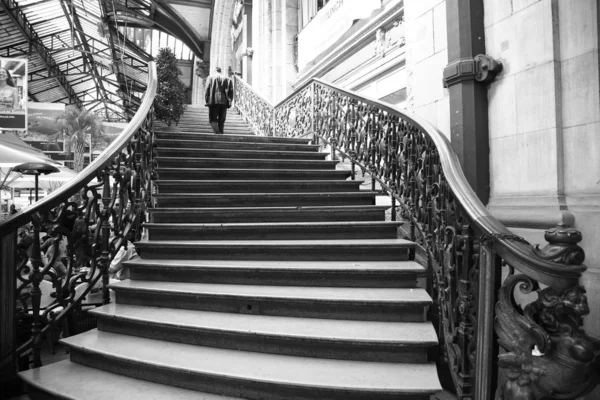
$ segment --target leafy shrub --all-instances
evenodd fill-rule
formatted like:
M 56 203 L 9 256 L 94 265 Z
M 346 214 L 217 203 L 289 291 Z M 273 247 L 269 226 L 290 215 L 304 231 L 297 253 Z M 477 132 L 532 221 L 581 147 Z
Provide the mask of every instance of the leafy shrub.
M 179 77 L 183 74 L 178 67 L 176 57 L 170 48 L 161 48 L 156 60 L 157 68 L 158 85 L 156 96 L 154 102 L 154 110 L 156 119 L 163 121 L 170 127 L 173 121 L 177 125 L 181 116 L 186 109 L 186 87 Z

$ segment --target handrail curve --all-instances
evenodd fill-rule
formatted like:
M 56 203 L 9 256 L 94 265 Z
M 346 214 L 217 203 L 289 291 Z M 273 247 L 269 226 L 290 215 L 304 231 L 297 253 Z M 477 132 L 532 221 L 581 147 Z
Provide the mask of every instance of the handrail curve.
M 80 190 L 88 183 L 97 178 L 96 173 L 106 167 L 112 160 L 128 143 L 134 134 L 141 126 L 146 118 L 152 107 L 157 87 L 157 81 L 156 64 L 153 60 L 148 62 L 149 74 L 149 78 L 147 90 L 137 111 L 127 126 L 115 140 L 93 161 L 72 180 L 66 183 L 39 201 L 11 216 L 0 223 L 0 232 L 4 232 L 16 229 L 28 223 L 32 214 L 45 211 L 54 207 L 60 203 L 61 199 L 72 196 Z
M 274 106 L 257 94 L 260 99 L 271 106 L 275 113 L 285 105 L 290 103 L 301 93 L 316 83 L 342 94 L 353 100 L 366 101 L 378 107 L 387 113 L 399 115 L 404 120 L 421 129 L 433 142 L 439 155 L 441 166 L 450 188 L 461 205 L 470 221 L 480 231 L 480 235 L 496 235 L 495 250 L 515 267 L 522 272 L 547 285 L 560 289 L 565 289 L 577 283 L 581 275 L 587 268 L 583 265 L 571 265 L 567 267 L 563 264 L 545 260 L 536 255 L 533 247 L 520 241 L 514 241 L 507 237 L 513 233 L 496 219 L 479 199 L 467 181 L 457 156 L 446 136 L 425 119 L 387 103 L 349 90 L 340 88 L 319 78 L 312 78 Z M 253 90 L 247 83 L 236 77 L 236 84 L 240 83 L 249 89 Z M 273 123 L 275 127 L 282 120 L 273 116 Z M 275 136 L 282 131 L 276 131 Z M 361 166 L 366 169 L 366 165 Z
M 583 330 L 583 316 L 589 313 L 585 291 L 579 284 L 579 279 L 586 268 L 583 264 L 585 252 L 576 244 L 582 240 L 579 231 L 560 225 L 545 232 L 545 247 L 533 246 L 512 232 L 490 213 L 467 182 L 459 160 L 446 136 L 426 120 L 384 102 L 336 86 L 317 78 L 308 80 L 278 104 L 271 105 L 236 78 L 235 106 L 255 128 L 257 134 L 281 137 L 312 137 L 313 144 L 325 145 L 334 159 L 339 155 L 350 161 L 354 180 L 357 168 L 371 178 L 371 190 L 376 190 L 376 182 L 391 199 L 392 220 L 398 216 L 407 223 L 400 228 L 403 236 L 417 243 L 418 251 L 410 256 L 428 267 L 427 288 L 434 301 L 431 317 L 439 334 L 443 356 L 459 397 L 485 399 L 497 397 L 505 400 L 555 398 L 565 399 L 591 391 L 596 380 L 579 381 L 576 376 L 596 376 L 593 362 L 600 348 Z M 548 376 L 540 380 L 525 379 L 541 362 L 548 366 Z M 523 308 L 519 303 L 516 291 L 538 295 L 538 299 Z M 498 378 L 496 364 L 512 371 L 496 389 Z M 256 130 L 258 120 L 265 116 L 270 125 Z M 506 354 L 498 354 L 495 331 Z M 585 347 L 584 356 L 576 355 L 580 345 Z M 500 287 L 507 295 L 498 297 Z
M 121 258 L 135 256 L 129 246 L 142 237 L 142 225 L 145 221 L 148 208 L 152 207 L 156 164 L 153 125 L 153 104 L 158 84 L 155 61 L 149 61 L 147 89 L 139 108 L 125 129 L 101 154 L 73 179 L 34 204 L 0 223 L 0 273 L 7 284 L 12 282 L 16 285 L 5 293 L 0 293 L 0 302 L 5 309 L 8 304 L 16 304 L 14 317 L 2 322 L 15 327 L 4 332 L 17 332 L 15 337 L 2 337 L 2 341 L 10 345 L 0 344 L 0 363 L 5 366 L 11 356 L 15 364 L 37 367 L 41 365 L 41 350 L 43 337 L 65 320 L 69 328 L 62 328 L 66 334 L 76 334 L 84 322 L 89 326 L 90 316 L 84 317 L 84 307 L 110 303 L 109 272 L 117 279 L 127 278 L 122 264 L 110 264 L 118 253 L 122 251 Z M 97 292 L 96 299 L 83 303 L 84 299 Z

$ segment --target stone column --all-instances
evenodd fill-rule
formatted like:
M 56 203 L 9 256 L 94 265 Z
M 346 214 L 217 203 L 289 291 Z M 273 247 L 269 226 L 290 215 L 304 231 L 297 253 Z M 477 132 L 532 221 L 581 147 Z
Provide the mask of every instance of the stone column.
M 235 1 L 228 0 L 215 0 L 214 4 L 213 15 L 210 56 L 210 61 L 211 67 L 220 66 L 225 74 L 229 66 L 233 67 L 233 52 L 231 40 L 231 18 Z

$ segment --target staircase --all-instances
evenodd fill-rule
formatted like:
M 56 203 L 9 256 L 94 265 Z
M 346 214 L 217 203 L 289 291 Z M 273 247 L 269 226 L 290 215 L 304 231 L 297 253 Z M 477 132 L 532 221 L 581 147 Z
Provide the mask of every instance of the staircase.
M 93 310 L 99 328 L 61 341 L 70 348 L 70 359 L 21 374 L 33 399 L 62 398 L 87 400 L 102 399 L 357 399 L 400 399 L 425 400 L 441 389 L 434 363 L 428 362 L 427 351 L 438 344 L 434 328 L 425 318 L 431 299 L 416 283 L 424 268 L 408 258 L 414 243 L 396 238 L 399 223 L 385 221 L 386 206 L 375 206 L 375 194 L 361 189 L 361 182 L 349 180 L 350 171 L 340 170 L 306 140 L 251 136 L 248 126 L 230 109 L 225 135 L 214 135 L 208 124 L 207 109 L 191 107 L 177 128 L 157 127 L 159 170 L 157 208 L 151 210 L 146 239 L 135 245 L 142 258 L 129 262 L 132 279 L 112 285 L 114 303 Z

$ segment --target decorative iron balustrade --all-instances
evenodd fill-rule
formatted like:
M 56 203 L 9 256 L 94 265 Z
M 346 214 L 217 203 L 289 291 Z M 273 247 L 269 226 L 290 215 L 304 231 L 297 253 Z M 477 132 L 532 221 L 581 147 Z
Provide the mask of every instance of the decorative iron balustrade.
M 576 244 L 582 240 L 580 232 L 563 226 L 547 231 L 546 239 L 549 243 L 542 249 L 515 235 L 490 214 L 467 183 L 458 159 L 444 135 L 428 122 L 379 101 L 367 98 L 316 79 L 309 81 L 276 106 L 272 106 L 236 76 L 235 105 L 246 120 L 255 127 L 257 134 L 284 137 L 310 137 L 351 162 L 353 171 L 357 168 L 370 175 L 392 199 L 392 218 L 397 217 L 407 222 L 404 235 L 418 244 L 417 259 L 429 267 L 428 290 L 435 301 L 429 316 L 436 323 L 442 349 L 441 354 L 450 372 L 459 398 L 464 399 L 574 399 L 591 391 L 596 386 L 597 374 L 596 360 L 600 345 L 598 341 L 586 335 L 582 328 L 582 317 L 589 313 L 585 291 L 578 282 L 583 271 L 584 251 Z M 517 288 L 524 294 L 538 295 L 533 301 L 523 301 L 518 297 Z M 505 370 L 499 382 L 498 365 Z
M 98 301 L 89 305 L 109 304 L 109 265 L 118 252 L 140 239 L 148 208 L 152 206 L 153 181 L 155 177 L 155 153 L 152 106 L 157 86 L 156 64 L 150 61 L 148 86 L 141 105 L 129 124 L 107 149 L 74 179 L 31 206 L 0 223 L 1 294 L 0 301 L 3 328 L 0 332 L 2 373 L 14 373 L 19 369 L 42 366 L 41 351 L 44 338 L 53 341 L 52 335 L 59 331 L 69 334 L 76 333 L 84 313 L 83 300 L 97 292 Z M 46 253 L 42 253 L 42 232 L 46 237 Z

